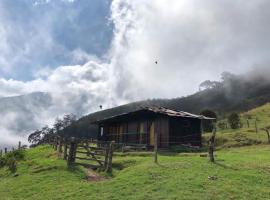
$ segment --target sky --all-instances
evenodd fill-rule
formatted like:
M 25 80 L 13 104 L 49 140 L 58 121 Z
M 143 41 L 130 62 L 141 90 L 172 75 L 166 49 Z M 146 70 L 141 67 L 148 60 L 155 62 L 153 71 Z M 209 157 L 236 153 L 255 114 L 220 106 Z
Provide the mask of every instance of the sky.
M 101 103 L 105 109 L 125 103 L 148 98 L 171 98 L 183 96 L 196 92 L 200 83 L 205 80 L 219 80 L 221 72 L 228 71 L 238 74 L 253 70 L 258 66 L 267 66 L 270 58 L 270 30 L 268 22 L 270 18 L 270 0 L 247 1 L 243 0 L 157 0 L 153 1 L 145 0 L 33 0 L 0 0 L 0 97 L 6 97 L 27 94 L 31 92 L 47 92 L 51 94 L 55 108 L 49 116 L 57 116 L 64 113 L 80 111 L 79 116 L 98 110 Z

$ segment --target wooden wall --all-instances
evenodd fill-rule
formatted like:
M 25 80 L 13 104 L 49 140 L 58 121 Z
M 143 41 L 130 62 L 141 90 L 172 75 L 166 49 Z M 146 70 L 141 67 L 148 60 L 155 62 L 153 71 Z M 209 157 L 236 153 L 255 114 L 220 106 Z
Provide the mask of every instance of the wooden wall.
M 129 120 L 125 122 L 117 123 L 107 123 L 103 125 L 103 129 L 104 135 L 101 139 L 108 140 L 113 140 L 117 143 L 136 144 L 146 144 L 150 146 L 154 143 L 151 140 L 151 124 L 154 123 L 154 128 L 153 132 L 158 133 L 158 146 L 164 148 L 168 147 L 172 145 L 183 144 L 201 145 L 201 133 L 200 124 L 201 120 L 197 119 L 185 118 L 171 118 L 164 116 L 159 116 L 154 119 L 144 118 L 140 118 Z

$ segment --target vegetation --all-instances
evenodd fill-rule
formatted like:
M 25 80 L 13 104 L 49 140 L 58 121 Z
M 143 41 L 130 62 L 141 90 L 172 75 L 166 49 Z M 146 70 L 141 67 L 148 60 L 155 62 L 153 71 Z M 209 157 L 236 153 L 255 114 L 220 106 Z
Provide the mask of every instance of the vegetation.
M 269 152 L 269 146 L 255 146 L 240 148 L 233 148 L 225 151 L 221 150 L 216 153 L 217 155 L 216 163 L 212 164 L 206 158 L 200 157 L 198 153 L 181 154 L 163 153 L 159 154 L 159 165 L 154 164 L 151 155 L 136 153 L 131 155 L 120 154 L 114 158 L 114 169 L 112 175 L 99 181 L 91 181 L 82 167 L 77 167 L 72 170 L 67 169 L 65 161 L 58 159 L 51 147 L 45 146 L 41 146 L 27 151 L 26 159 L 19 164 L 17 177 L 11 176 L 3 169 L 0 170 L 0 191 L 1 199 L 5 200 L 10 199 L 110 199 L 266 199 L 270 196 L 269 185 L 269 167 L 270 161 Z
M 22 149 L 18 150 L 16 150 L 9 152 L 2 157 L 0 159 L 0 168 L 7 167 L 11 173 L 15 173 L 17 170 L 17 162 L 23 160 L 25 156 L 25 151 Z
M 59 157 L 52 147 L 43 145 L 28 150 L 22 155 L 16 151 L 0 159 L 0 164 L 4 163 L 0 169 L 0 196 L 2 200 L 17 199 L 101 199 L 207 199 L 268 199 L 270 195 L 269 184 L 270 175 L 269 170 L 270 162 L 268 138 L 265 129 L 269 130 L 270 116 L 270 103 L 239 115 L 242 126 L 237 129 L 232 129 L 227 126 L 218 129 L 216 140 L 215 163 L 210 163 L 205 156 L 207 149 L 202 149 L 203 152 L 191 151 L 185 148 L 173 148 L 169 151 L 160 151 L 158 156 L 159 164 L 154 164 L 152 152 L 115 153 L 113 160 L 113 171 L 109 174 L 93 172 L 80 166 L 68 169 L 65 161 Z M 10 169 L 6 162 L 7 157 L 16 158 L 16 177 L 12 172 L 12 163 Z M 212 133 L 202 135 L 205 147 Z M 222 123 L 228 123 L 225 118 Z
M 237 113 L 233 113 L 231 114 L 230 114 L 228 118 L 228 122 L 231 128 L 233 129 L 237 129 L 241 127 L 241 123 L 239 115 Z

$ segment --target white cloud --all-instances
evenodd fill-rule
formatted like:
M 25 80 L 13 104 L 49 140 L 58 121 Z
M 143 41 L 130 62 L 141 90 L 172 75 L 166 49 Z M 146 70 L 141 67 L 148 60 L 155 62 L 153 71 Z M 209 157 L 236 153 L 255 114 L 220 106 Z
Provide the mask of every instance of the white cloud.
M 37 72 L 33 81 L 23 81 L 0 79 L 0 96 L 9 96 L 37 91 L 48 92 L 53 96 L 53 104 L 48 110 L 43 112 L 40 120 L 50 122 L 58 115 L 71 112 L 81 115 L 97 110 L 100 103 L 105 108 L 135 100 L 147 98 L 163 98 L 180 96 L 192 93 L 197 90 L 198 84 L 206 79 L 218 79 L 220 73 L 226 70 L 238 73 L 245 72 L 255 65 L 269 62 L 270 32 L 268 25 L 270 2 L 266 0 L 247 2 L 243 0 L 234 1 L 198 0 L 157 0 L 153 1 L 143 0 L 113 0 L 111 7 L 111 19 L 114 24 L 114 34 L 112 43 L 107 56 L 109 61 L 102 61 L 78 48 L 70 53 L 75 61 L 82 62 L 87 60 L 86 64 L 81 65 L 61 66 L 55 69 L 46 68 Z M 50 44 L 50 40 L 45 43 Z M 158 61 L 157 66 L 154 61 Z M 47 30 L 46 34 L 50 34 Z

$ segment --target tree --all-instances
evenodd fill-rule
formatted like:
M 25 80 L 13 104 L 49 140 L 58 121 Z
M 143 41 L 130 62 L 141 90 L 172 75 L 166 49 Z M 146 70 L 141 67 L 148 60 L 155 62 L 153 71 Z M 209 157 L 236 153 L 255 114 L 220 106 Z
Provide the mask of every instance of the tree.
M 213 120 L 204 120 L 202 121 L 203 125 L 203 130 L 206 132 L 212 132 L 214 127 L 214 125 L 212 121 Z M 206 117 L 213 118 L 217 119 L 217 116 L 215 112 L 211 110 L 210 110 L 206 109 L 208 110 L 204 110 L 201 112 L 201 116 L 202 115 Z
M 199 85 L 199 89 L 200 91 L 205 89 L 209 89 L 218 88 L 222 87 L 222 83 L 217 81 L 213 81 L 207 80 L 203 82 Z
M 241 123 L 239 115 L 237 113 L 233 113 L 229 115 L 228 119 L 228 123 L 229 123 L 231 128 L 233 129 L 237 129 L 241 127 Z
M 54 137 L 55 133 L 54 135 L 54 130 L 50 128 L 47 126 L 44 127 L 40 130 L 36 130 L 28 136 L 28 142 L 33 144 L 35 146 L 41 144 L 48 143 L 52 137 Z

